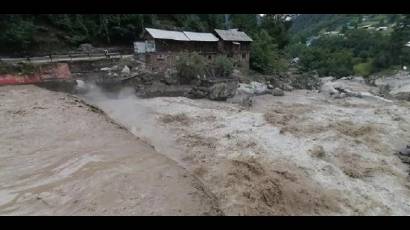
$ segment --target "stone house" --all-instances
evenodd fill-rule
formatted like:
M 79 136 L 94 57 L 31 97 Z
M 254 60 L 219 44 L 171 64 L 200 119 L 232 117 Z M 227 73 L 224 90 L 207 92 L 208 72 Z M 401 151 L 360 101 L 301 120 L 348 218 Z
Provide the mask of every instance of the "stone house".
M 215 30 L 216 36 L 212 33 L 205 33 L 182 31 L 172 31 L 149 28 L 145 28 L 145 32 L 143 36 L 143 41 L 134 42 L 134 48 L 136 56 L 143 60 L 150 69 L 161 72 L 175 65 L 177 58 L 181 53 L 192 52 L 196 52 L 204 56 L 209 60 L 212 60 L 217 54 L 224 54 L 234 59 L 236 64 L 241 67 L 249 68 L 249 63 L 250 43 L 253 40 L 243 32 L 236 30 Z
M 236 29 L 227 30 L 223 30 L 215 29 L 215 34 L 221 39 L 218 43 L 218 49 L 219 53 L 225 54 L 230 57 L 235 61 L 237 66 L 247 69 L 249 69 L 250 49 L 250 45 L 253 40 L 244 32 L 240 31 Z

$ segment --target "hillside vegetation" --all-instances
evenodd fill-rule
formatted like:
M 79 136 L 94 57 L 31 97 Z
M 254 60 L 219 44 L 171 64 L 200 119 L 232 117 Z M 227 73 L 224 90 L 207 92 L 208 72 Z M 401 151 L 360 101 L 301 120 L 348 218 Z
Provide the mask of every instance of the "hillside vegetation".
M 299 57 L 302 69 L 306 71 L 315 71 L 321 76 L 333 76 L 340 77 L 355 74 L 355 75 L 366 76 L 388 69 L 400 68 L 410 64 L 410 47 L 406 46 L 410 39 L 410 15 L 300 15 L 294 22 L 292 27 L 289 31 L 292 36 L 290 44 L 287 48 L 287 52 L 290 57 Z
M 131 48 L 133 41 L 140 39 L 145 27 L 176 30 L 186 30 L 202 32 L 210 32 L 217 28 L 238 28 L 249 34 L 254 40 L 251 56 L 251 68 L 264 73 L 276 72 L 283 56 L 281 51 L 288 43 L 288 30 L 291 25 L 275 15 L 267 15 L 263 17 L 257 14 L 232 14 L 228 15 L 220 14 L 86 14 L 56 14 L 26 15 L 9 14 L 0 16 L 0 53 L 9 56 L 15 56 L 43 54 L 68 51 L 76 48 L 83 43 L 90 43 L 96 46 L 123 46 Z
M 132 48 L 132 42 L 141 38 L 145 27 L 175 30 L 185 30 L 203 32 L 210 32 L 217 28 L 237 28 L 249 34 L 254 40 L 251 47 L 250 66 L 253 70 L 265 74 L 274 74 L 286 71 L 290 59 L 300 57 L 300 68 L 307 72 L 315 71 L 321 76 L 330 75 L 340 77 L 354 74 L 366 76 L 382 71 L 401 67 L 410 64 L 410 48 L 404 45 L 410 41 L 409 15 L 390 14 L 392 15 L 378 14 L 371 15 L 359 14 L 303 14 L 298 16 L 291 21 L 284 20 L 283 15 L 269 14 L 262 16 L 258 14 L 89 14 L 42 14 L 38 15 L 30 14 L 21 15 L 17 14 L 0 15 L 0 55 L 5 56 L 46 55 L 52 53 L 65 52 L 76 49 L 81 43 L 90 43 L 95 46 L 103 47 L 114 46 Z

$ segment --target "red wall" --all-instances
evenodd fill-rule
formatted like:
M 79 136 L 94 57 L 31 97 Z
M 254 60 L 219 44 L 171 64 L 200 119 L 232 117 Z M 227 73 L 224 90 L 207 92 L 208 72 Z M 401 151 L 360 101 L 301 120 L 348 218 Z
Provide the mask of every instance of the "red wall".
M 0 85 L 6 85 L 27 84 L 38 83 L 43 81 L 52 80 L 56 80 L 71 79 L 71 73 L 68 64 L 64 63 L 58 63 L 53 65 L 45 66 L 41 67 L 39 71 L 36 73 L 29 75 L 7 74 L 0 74 Z

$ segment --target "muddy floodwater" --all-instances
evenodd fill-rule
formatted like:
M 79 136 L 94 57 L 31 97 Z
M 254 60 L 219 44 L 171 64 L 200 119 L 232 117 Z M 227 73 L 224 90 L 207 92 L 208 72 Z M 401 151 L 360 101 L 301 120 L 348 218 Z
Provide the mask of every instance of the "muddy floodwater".
M 117 94 L 103 92 L 95 87 L 85 95 L 76 96 L 50 91 L 33 86 L 0 87 L 0 215 L 410 215 L 410 203 L 409 166 L 401 162 L 394 153 L 408 144 L 410 139 L 409 102 L 375 100 L 352 97 L 333 99 L 315 91 L 295 90 L 280 98 L 271 95 L 255 96 L 253 107 L 247 108 L 234 104 L 203 99 L 195 100 L 182 97 L 160 97 L 143 99 L 136 97 L 132 89 L 125 89 Z
M 410 191 L 408 165 L 403 164 L 393 153 L 409 143 L 410 137 L 409 103 L 405 102 L 390 102 L 365 98 L 350 97 L 342 99 L 332 99 L 314 91 L 298 90 L 287 92 L 283 98 L 270 95 L 256 96 L 254 105 L 250 108 L 246 109 L 234 104 L 204 100 L 193 100 L 181 97 L 161 97 L 146 99 L 137 98 L 128 88 L 114 98 L 96 90 L 84 96 L 86 101 L 99 107 L 111 118 L 125 127 L 138 137 L 153 146 L 156 151 L 170 158 L 201 181 L 217 200 L 220 210 L 227 215 L 408 215 L 410 211 Z
M 7 86 L 0 89 L 0 215 L 220 215 L 216 200 L 197 179 L 171 159 L 155 151 L 152 146 L 141 140 L 107 117 L 96 108 L 89 107 L 76 98 L 64 93 L 53 92 L 33 86 Z

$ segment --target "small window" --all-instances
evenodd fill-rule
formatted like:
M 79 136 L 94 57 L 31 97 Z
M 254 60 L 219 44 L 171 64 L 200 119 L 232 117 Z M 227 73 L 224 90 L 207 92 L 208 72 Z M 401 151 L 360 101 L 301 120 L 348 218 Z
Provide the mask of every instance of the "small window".
M 242 59 L 246 59 L 246 54 L 244 54 L 246 53 L 242 54 Z
M 208 55 L 208 59 L 211 60 L 212 58 L 212 56 L 210 55 Z

